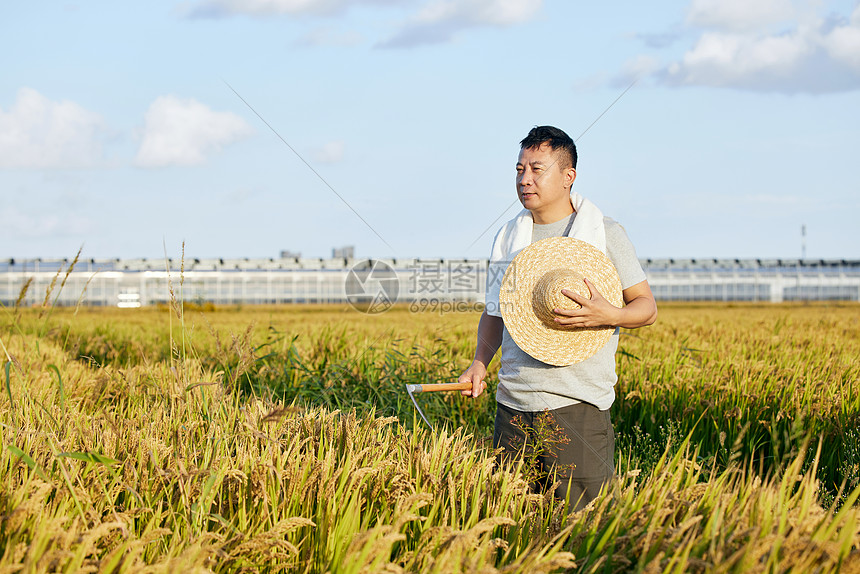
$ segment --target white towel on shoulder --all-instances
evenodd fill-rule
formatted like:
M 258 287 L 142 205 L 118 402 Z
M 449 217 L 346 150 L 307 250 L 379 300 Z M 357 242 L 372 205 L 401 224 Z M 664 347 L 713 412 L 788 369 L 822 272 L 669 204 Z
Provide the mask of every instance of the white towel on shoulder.
M 486 312 L 490 315 L 501 317 L 499 295 L 503 277 L 509 263 L 520 251 L 531 243 L 534 223 L 532 214 L 524 208 L 517 216 L 505 224 L 496 235 L 492 248 L 487 278 L 486 299 Z M 568 236 L 584 241 L 598 248 L 601 252 L 606 253 L 606 239 L 603 213 L 592 202 L 572 190 L 570 200 L 576 213 Z

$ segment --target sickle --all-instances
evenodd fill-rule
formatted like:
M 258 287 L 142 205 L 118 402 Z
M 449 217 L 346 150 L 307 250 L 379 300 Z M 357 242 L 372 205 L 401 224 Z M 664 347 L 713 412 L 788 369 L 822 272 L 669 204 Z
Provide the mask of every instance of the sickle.
M 425 416 L 422 410 L 418 404 L 413 393 L 431 392 L 440 391 L 459 391 L 472 389 L 472 383 L 468 382 L 458 382 L 452 383 L 414 384 L 407 384 L 406 387 L 407 392 L 415 407 L 421 417 L 432 431 L 434 427 Z

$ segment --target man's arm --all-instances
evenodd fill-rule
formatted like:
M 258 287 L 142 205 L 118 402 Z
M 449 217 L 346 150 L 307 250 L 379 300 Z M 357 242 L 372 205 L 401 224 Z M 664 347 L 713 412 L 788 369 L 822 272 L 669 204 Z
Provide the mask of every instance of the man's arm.
M 490 315 L 484 311 L 479 322 L 476 351 L 472 362 L 468 369 L 460 375 L 457 382 L 471 382 L 473 389 L 460 392 L 465 396 L 477 397 L 485 390 L 487 385 L 484 380 L 487 374 L 487 368 L 489 364 L 501 345 L 503 326 L 503 318 Z
M 572 291 L 562 290 L 564 295 L 581 305 L 581 309 L 557 309 L 553 310 L 560 316 L 555 319 L 558 324 L 579 327 L 613 327 L 636 328 L 652 324 L 657 320 L 657 306 L 647 280 L 638 283 L 622 291 L 625 306 L 621 308 L 616 307 L 607 301 L 589 280 L 584 280 L 591 293 L 591 298 L 584 297 Z

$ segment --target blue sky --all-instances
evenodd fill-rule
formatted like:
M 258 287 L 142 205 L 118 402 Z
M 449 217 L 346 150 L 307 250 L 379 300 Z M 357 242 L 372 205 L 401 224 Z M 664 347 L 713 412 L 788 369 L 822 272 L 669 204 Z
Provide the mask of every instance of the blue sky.
M 487 257 L 495 229 L 516 214 L 514 179 L 518 142 L 533 125 L 554 124 L 578 139 L 580 159 L 576 189 L 625 226 L 641 257 L 800 257 L 803 224 L 809 258 L 860 258 L 860 187 L 855 158 L 860 147 L 860 5 L 856 1 L 724 0 L 601 3 L 552 0 L 195 0 L 178 2 L 6 3 L 0 14 L 0 258 L 71 257 L 82 244 L 85 257 L 157 257 L 178 252 L 183 241 L 190 257 L 277 257 L 282 248 L 310 256 L 330 256 L 332 248 L 354 244 L 359 257 Z M 279 136 L 326 180 L 322 182 Z

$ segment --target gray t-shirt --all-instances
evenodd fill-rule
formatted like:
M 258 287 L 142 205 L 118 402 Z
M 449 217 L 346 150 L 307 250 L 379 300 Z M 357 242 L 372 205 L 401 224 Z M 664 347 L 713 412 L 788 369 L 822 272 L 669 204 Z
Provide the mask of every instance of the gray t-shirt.
M 503 331 L 501 350 L 501 361 L 496 399 L 499 403 L 522 412 L 538 412 L 548 409 L 553 410 L 581 402 L 587 402 L 604 411 L 611 406 L 615 397 L 614 386 L 617 381 L 615 370 L 615 356 L 620 330 L 616 328 L 608 343 L 594 355 L 584 361 L 565 367 L 552 366 L 533 358 L 518 347 L 505 327 Z M 616 267 L 623 290 L 646 279 L 634 249 L 623 227 L 613 219 L 604 216 L 607 255 Z M 532 241 L 564 235 L 572 224 L 573 215 L 554 224 L 534 225 Z

